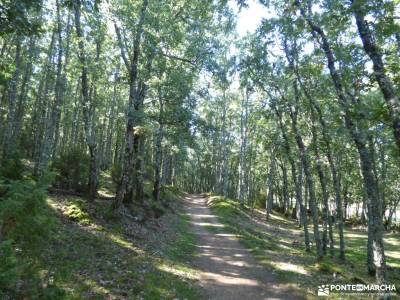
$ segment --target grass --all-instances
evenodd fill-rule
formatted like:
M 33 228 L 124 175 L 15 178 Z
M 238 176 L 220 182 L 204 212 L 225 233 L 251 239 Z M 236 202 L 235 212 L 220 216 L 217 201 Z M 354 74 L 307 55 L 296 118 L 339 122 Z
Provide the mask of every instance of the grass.
M 255 211 L 253 216 L 252 211 L 247 208 L 240 208 L 237 202 L 217 196 L 209 196 L 209 202 L 211 209 L 225 226 L 221 228 L 208 228 L 214 232 L 227 232 L 237 235 L 241 243 L 250 250 L 256 259 L 265 267 L 275 274 L 278 281 L 305 295 L 309 298 L 314 298 L 318 284 L 349 283 L 374 283 L 374 278 L 366 274 L 366 251 L 367 235 L 365 231 L 348 228 L 345 229 L 346 247 L 346 263 L 343 263 L 336 258 L 325 257 L 321 262 L 316 262 L 314 248 L 311 253 L 307 253 L 303 244 L 302 232 L 293 221 L 289 220 L 278 214 L 273 214 L 267 223 L 259 211 Z M 385 234 L 385 249 L 387 258 L 388 272 L 388 282 L 396 285 L 397 291 L 400 291 L 400 238 L 398 234 L 389 233 Z M 337 235 L 334 240 L 338 241 Z M 313 240 L 312 233 L 310 239 Z
M 51 236 L 38 250 L 22 249 L 20 255 L 23 261 L 30 263 L 35 271 L 32 277 L 40 287 L 39 291 L 34 295 L 22 286 L 19 296 L 31 299 L 199 299 L 199 293 L 194 283 L 196 279 L 196 272 L 190 268 L 188 262 L 194 254 L 194 240 L 188 229 L 188 221 L 185 215 L 179 213 L 179 194 L 173 198 L 174 189 L 165 188 L 170 198 L 175 200 L 160 218 L 151 220 L 143 224 L 136 223 L 129 219 L 122 218 L 111 222 L 106 217 L 112 200 L 96 200 L 93 204 L 79 197 L 62 195 L 49 195 L 46 200 L 49 212 L 54 219 L 58 220 Z

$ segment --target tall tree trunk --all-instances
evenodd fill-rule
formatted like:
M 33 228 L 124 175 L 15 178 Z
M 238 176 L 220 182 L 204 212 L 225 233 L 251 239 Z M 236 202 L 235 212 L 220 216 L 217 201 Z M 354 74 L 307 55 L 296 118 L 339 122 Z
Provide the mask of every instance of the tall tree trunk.
M 117 101 L 117 87 L 118 77 L 118 73 L 117 71 L 114 75 L 113 92 L 112 101 L 108 114 L 107 132 L 106 137 L 105 153 L 104 156 L 105 156 L 104 167 L 107 168 L 109 167 L 112 161 L 112 144 L 114 129 L 115 113 L 116 109 L 115 108 Z
M 284 213 L 285 215 L 289 215 L 290 209 L 289 197 L 288 182 L 287 169 L 285 163 L 285 161 L 282 161 L 282 162 L 280 165 L 282 172 L 283 186 L 283 190 L 284 208 Z
M 13 139 L 14 136 L 13 131 L 15 121 L 16 107 L 17 93 L 17 89 L 19 77 L 21 70 L 21 62 L 22 60 L 21 55 L 22 37 L 17 37 L 16 41 L 15 60 L 14 58 L 15 69 L 11 78 L 10 82 L 8 86 L 8 105 L 7 120 L 7 124 L 3 141 L 3 158 L 8 158 L 14 150 L 15 142 Z
M 267 190 L 268 190 L 266 202 L 266 218 L 268 221 L 270 213 L 272 213 L 274 192 L 273 182 L 274 174 L 274 158 L 272 154 L 271 161 L 269 167 L 269 171 L 267 181 Z
M 20 89 L 20 92 L 18 98 L 18 105 L 16 110 L 14 126 L 13 131 L 13 135 L 12 139 L 15 143 L 19 142 L 20 133 L 23 126 L 24 117 L 27 106 L 28 96 L 28 92 L 29 84 L 32 73 L 32 69 L 33 61 L 37 55 L 36 46 L 36 37 L 30 37 L 28 50 L 27 57 L 27 61 L 25 66 L 25 70 Z
M 367 9 L 368 3 L 364 0 L 352 0 L 352 7 L 360 37 L 365 51 L 372 61 L 373 65 L 374 75 L 387 104 L 390 116 L 392 120 L 393 133 L 399 151 L 400 149 L 400 100 L 396 93 L 396 90 L 391 79 L 386 74 L 386 72 L 382 57 L 382 52 L 379 48 L 374 39 L 368 23 L 365 19 L 366 14 L 368 13 Z
M 240 129 L 241 133 L 240 156 L 239 169 L 239 182 L 238 186 L 239 190 L 239 202 L 241 206 L 244 206 L 245 200 L 246 178 L 246 158 L 245 158 L 247 151 L 247 130 L 248 108 L 249 92 L 246 87 L 246 91 L 242 97 L 241 116 L 241 125 Z
M 89 199 L 93 201 L 97 194 L 97 149 L 92 122 L 91 107 L 91 100 L 89 94 L 88 70 L 87 67 L 83 33 L 81 27 L 81 4 L 80 0 L 75 0 L 74 5 L 75 21 L 76 33 L 78 38 L 79 58 L 81 66 L 81 84 L 82 100 L 83 116 L 85 137 L 85 141 L 89 150 L 90 159 L 89 168 L 88 193 Z
M 59 0 L 56 1 L 57 19 L 57 31 L 58 43 L 57 66 L 56 76 L 55 91 L 55 101 L 54 101 L 50 117 L 49 123 L 46 127 L 41 153 L 39 157 L 38 165 L 35 169 L 35 175 L 39 177 L 42 176 L 43 172 L 47 167 L 48 162 L 53 151 L 57 126 L 60 120 L 61 113 L 61 109 L 63 98 L 63 94 L 62 61 L 63 56 L 62 33 L 61 18 Z
M 368 255 L 368 268 L 370 273 L 376 272 L 376 278 L 378 283 L 385 282 L 385 268 L 386 270 L 383 240 L 382 210 L 378 190 L 378 186 L 373 173 L 373 169 L 371 155 L 367 147 L 367 141 L 364 133 L 354 122 L 351 118 L 349 107 L 352 103 L 352 99 L 348 99 L 347 95 L 342 84 L 342 80 L 336 69 L 334 56 L 327 38 L 323 30 L 314 23 L 310 16 L 307 16 L 305 10 L 301 7 L 300 3 L 297 3 L 303 16 L 308 24 L 315 39 L 319 36 L 321 45 L 328 62 L 328 67 L 340 105 L 344 113 L 344 118 L 345 124 L 353 139 L 359 154 L 364 185 L 368 206 L 368 230 L 369 234 L 368 243 L 372 245 L 373 257 L 373 263 L 371 260 L 371 255 Z
M 329 230 L 329 245 L 331 256 L 335 255 L 334 254 L 334 245 L 332 227 L 332 222 L 329 210 L 329 195 L 327 189 L 327 184 L 318 147 L 318 140 L 316 127 L 315 122 L 315 113 L 311 107 L 312 130 L 313 148 L 316 161 L 316 166 L 319 179 L 321 187 L 323 203 L 323 239 L 322 237 L 323 245 L 323 250 L 325 255 L 327 251 L 328 235 Z
M 279 125 L 284 139 L 285 143 L 286 154 L 288 159 L 291 166 L 291 175 L 295 189 L 296 202 L 300 215 L 299 224 L 303 225 L 304 233 L 304 240 L 306 251 L 309 252 L 311 251 L 310 246 L 310 242 L 308 228 L 308 223 L 306 210 L 303 204 L 302 195 L 302 171 L 303 167 L 299 167 L 299 174 L 297 174 L 296 169 L 296 165 L 291 153 L 290 142 L 286 132 L 282 118 L 281 112 L 277 109 L 274 104 L 273 109 L 278 118 Z
M 328 160 L 329 165 L 332 177 L 333 186 L 335 194 L 336 212 L 336 220 L 338 224 L 339 238 L 339 243 L 340 247 L 339 254 L 340 259 L 345 260 L 345 251 L 344 230 L 342 202 L 341 193 L 340 182 L 338 178 L 336 165 L 334 161 L 330 139 L 328 132 L 328 128 L 325 121 L 320 107 L 317 101 L 312 97 L 307 88 L 303 82 L 299 73 L 296 64 L 294 69 L 298 81 L 305 95 L 309 101 L 311 105 L 311 109 L 315 110 L 318 116 L 318 119 L 322 129 L 322 136 L 326 150 L 325 154 Z M 330 240 L 331 240 L 333 244 L 333 236 Z
M 125 148 L 122 166 L 122 173 L 121 180 L 118 186 L 113 208 L 116 210 L 120 209 L 122 203 L 126 195 L 131 195 L 133 181 L 132 176 L 134 168 L 133 164 L 134 162 L 134 128 L 135 124 L 134 115 L 134 109 L 135 99 L 139 96 L 136 88 L 138 76 L 138 69 L 140 49 L 144 22 L 148 4 L 148 0 L 143 0 L 135 37 L 133 44 L 133 50 L 132 57 L 129 61 L 125 53 L 126 52 L 119 28 L 115 25 L 117 35 L 122 57 L 129 73 L 129 97 L 127 109 L 127 118 L 125 136 Z
M 317 258 L 320 259 L 323 257 L 323 251 L 321 241 L 319 234 L 318 216 L 318 212 L 316 204 L 316 199 L 314 187 L 314 183 L 311 172 L 309 158 L 301 135 L 297 125 L 297 119 L 296 117 L 297 113 L 291 109 L 290 115 L 292 122 L 292 129 L 294 133 L 296 142 L 298 147 L 305 175 L 309 198 L 309 205 L 311 212 L 313 223 L 314 238 L 316 246 L 317 254 Z
M 158 88 L 159 110 L 159 114 L 158 119 L 159 127 L 156 136 L 155 148 L 154 171 L 154 179 L 153 196 L 156 201 L 160 201 L 160 182 L 161 176 L 162 154 L 162 148 L 163 130 L 164 124 L 163 120 L 164 108 L 164 104 L 162 96 L 161 87 Z

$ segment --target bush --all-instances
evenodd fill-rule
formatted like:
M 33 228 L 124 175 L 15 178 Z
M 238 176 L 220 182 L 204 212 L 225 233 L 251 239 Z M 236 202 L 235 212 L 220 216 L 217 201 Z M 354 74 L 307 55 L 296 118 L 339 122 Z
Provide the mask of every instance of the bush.
M 0 243 L 0 298 L 6 298 L 2 291 L 12 290 L 16 283 L 20 275 L 18 271 L 17 264 L 17 259 L 11 241 L 5 241 Z
M 182 195 L 182 193 L 177 187 L 162 185 L 160 191 L 160 198 L 164 205 L 169 206 L 170 204 L 178 201 Z
M 40 288 L 40 278 L 35 266 L 35 258 L 50 237 L 56 221 L 54 216 L 46 203 L 46 188 L 48 183 L 44 181 L 39 184 L 32 180 L 17 180 L 6 183 L 4 180 L 1 184 L 3 194 L 0 203 L 0 298 L 23 298 L 21 293 L 29 293 L 34 299 L 33 295 L 39 295 L 44 296 L 43 292 Z
M 24 165 L 22 163 L 20 158 L 18 154 L 14 154 L 12 157 L 5 159 L 1 162 L 0 169 L 0 178 L 4 178 L 3 179 L 8 181 L 15 180 L 19 180 L 23 178 Z
M 37 238 L 42 238 L 48 235 L 52 217 L 50 215 L 45 201 L 46 195 L 46 185 L 39 185 L 32 180 L 22 180 L 18 181 L 14 181 L 9 184 L 3 184 L 3 187 L 6 191 L 2 201 L 0 201 L 0 218 L 1 234 L 4 239 L 11 239 L 19 243 L 35 243 Z
M 61 154 L 59 158 L 54 161 L 52 168 L 57 174 L 54 184 L 54 186 L 62 189 L 71 190 L 82 193 L 87 191 L 87 184 L 89 168 L 89 156 L 78 148 L 73 148 Z

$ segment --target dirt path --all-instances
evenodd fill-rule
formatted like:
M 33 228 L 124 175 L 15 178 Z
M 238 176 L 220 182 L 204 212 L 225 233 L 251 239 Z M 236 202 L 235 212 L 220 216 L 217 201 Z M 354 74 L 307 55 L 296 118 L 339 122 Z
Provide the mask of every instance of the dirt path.
M 273 275 L 266 269 L 258 265 L 247 249 L 242 246 L 234 235 L 229 234 L 213 233 L 206 229 L 210 226 L 217 227 L 223 226 L 207 207 L 205 198 L 199 195 L 190 195 L 185 198 L 185 208 L 197 240 L 198 256 L 194 262 L 194 266 L 200 270 L 200 284 L 203 288 L 206 294 L 207 299 L 216 299 L 220 300 L 227 299 L 233 300 L 238 299 L 242 300 L 249 299 L 255 300 L 260 299 L 302 299 L 299 296 L 292 293 L 277 283 Z

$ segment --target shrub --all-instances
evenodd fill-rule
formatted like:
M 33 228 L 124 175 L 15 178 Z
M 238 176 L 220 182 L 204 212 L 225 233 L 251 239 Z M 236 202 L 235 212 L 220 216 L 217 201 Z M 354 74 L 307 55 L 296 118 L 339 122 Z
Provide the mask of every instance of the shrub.
M 59 158 L 55 160 L 52 167 L 56 172 L 57 174 L 54 185 L 57 187 L 68 190 L 72 190 L 78 192 L 87 192 L 87 183 L 89 168 L 89 156 L 79 148 L 73 148 L 61 154 Z
M 32 180 L 21 180 L 15 181 L 8 184 L 3 183 L 2 188 L 6 190 L 5 194 L 0 202 L 0 220 L 1 236 L 5 239 L 10 239 L 18 243 L 35 243 L 40 238 L 44 238 L 48 235 L 54 219 L 50 214 L 45 200 L 46 196 L 46 185 L 40 185 Z
M 46 203 L 46 192 L 47 182 L 44 181 L 39 184 L 32 180 L 17 180 L 8 182 L 2 181 L 1 186 L 3 193 L 0 203 L 0 237 L 1 241 L 0 246 L 0 298 L 23 299 L 22 293 L 27 293 L 34 298 L 33 295 L 39 295 L 44 296 L 40 283 L 41 280 L 35 266 L 35 258 L 45 244 L 45 240 L 48 240 L 56 223 L 56 219 L 49 208 Z
M 17 264 L 17 259 L 11 241 L 5 241 L 0 243 L 0 299 L 6 296 L 1 292 L 4 291 L 11 290 L 15 286 L 18 279 L 20 275 L 18 271 Z
M 0 169 L 0 178 L 4 178 L 3 179 L 8 181 L 13 180 L 18 180 L 22 179 L 23 175 L 24 167 L 18 154 L 15 154 L 9 158 L 5 159 L 1 162 Z
M 176 202 L 178 201 L 181 195 L 181 193 L 178 188 L 171 186 L 162 185 L 160 191 L 160 198 L 164 205 L 169 206 L 171 203 Z

